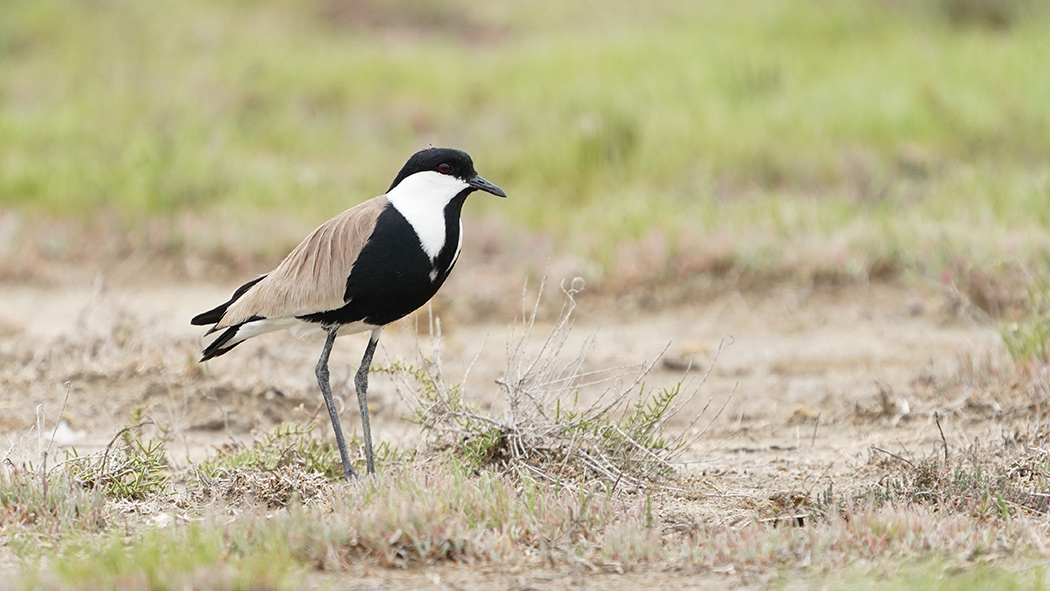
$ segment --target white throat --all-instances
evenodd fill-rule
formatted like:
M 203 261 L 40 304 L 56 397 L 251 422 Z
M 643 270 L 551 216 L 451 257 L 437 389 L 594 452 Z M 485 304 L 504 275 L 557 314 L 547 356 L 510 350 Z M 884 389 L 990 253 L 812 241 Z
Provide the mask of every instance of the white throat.
M 431 171 L 426 171 L 413 174 L 405 178 L 387 194 L 388 200 L 405 218 L 414 229 L 425 253 L 434 261 L 446 243 L 446 230 L 444 212 L 445 207 L 456 195 L 470 186 L 461 179 Z

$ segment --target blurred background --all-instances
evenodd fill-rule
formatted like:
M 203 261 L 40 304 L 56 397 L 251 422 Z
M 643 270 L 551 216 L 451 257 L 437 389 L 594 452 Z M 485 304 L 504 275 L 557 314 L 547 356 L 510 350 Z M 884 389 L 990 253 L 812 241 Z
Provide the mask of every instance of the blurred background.
M 990 313 L 1008 308 L 1030 276 L 1044 272 L 1050 261 L 1050 2 L 1043 0 L 650 1 L 468 0 L 4 0 L 0 5 L 0 281 L 54 283 L 89 281 L 100 272 L 119 282 L 233 281 L 268 269 L 318 223 L 365 199 L 383 192 L 409 154 L 428 145 L 460 147 L 472 154 L 479 172 L 508 191 L 510 200 L 470 199 L 464 256 L 507 272 L 515 284 L 550 264 L 609 292 L 663 287 L 685 299 L 700 281 L 861 282 L 898 279 L 956 283 Z

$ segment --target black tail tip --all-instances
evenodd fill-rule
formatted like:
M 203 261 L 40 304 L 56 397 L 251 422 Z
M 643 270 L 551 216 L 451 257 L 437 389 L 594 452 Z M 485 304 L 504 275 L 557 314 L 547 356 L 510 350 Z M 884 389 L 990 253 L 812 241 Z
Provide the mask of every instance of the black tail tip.
M 222 348 L 214 348 L 210 346 L 203 352 L 203 354 L 198 363 L 203 363 L 212 359 L 220 356 L 226 353 L 231 350 L 234 346 Z

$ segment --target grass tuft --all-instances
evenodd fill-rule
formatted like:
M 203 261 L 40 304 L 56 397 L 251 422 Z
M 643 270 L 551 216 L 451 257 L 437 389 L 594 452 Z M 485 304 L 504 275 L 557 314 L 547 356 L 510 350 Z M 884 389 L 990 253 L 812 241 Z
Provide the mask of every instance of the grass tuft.
M 960 514 L 985 522 L 992 520 L 1006 520 L 1023 515 L 1041 519 L 1050 518 L 1050 462 L 1041 446 L 1047 435 L 1043 433 L 1025 443 L 1021 453 L 1011 452 L 1005 448 L 997 450 L 979 449 L 976 445 L 953 464 L 941 459 L 929 458 L 913 461 L 894 455 L 885 461 L 893 463 L 894 468 L 876 483 L 845 496 L 839 495 L 830 487 L 814 499 L 811 508 L 816 516 L 824 518 L 849 511 L 848 506 L 863 505 L 903 507 L 926 507 L 941 515 Z
M 168 480 L 165 442 L 141 441 L 134 433 L 143 423 L 123 429 L 104 451 L 81 457 L 74 448 L 67 452 L 66 464 L 69 475 L 82 486 L 100 490 L 107 496 L 114 499 L 143 500 L 154 498 L 168 492 Z M 121 445 L 114 445 L 119 438 Z
M 295 466 L 306 472 L 319 474 L 331 479 L 342 477 L 342 470 L 331 444 L 319 442 L 313 435 L 314 425 L 304 427 L 294 424 L 284 424 L 265 434 L 249 447 L 237 442 L 225 444 L 214 458 L 199 465 L 198 470 L 203 477 L 211 479 L 238 470 L 270 471 L 283 466 Z
M 508 345 L 508 368 L 499 383 L 498 411 L 484 412 L 466 401 L 461 387 L 444 382 L 440 360 L 440 323 L 434 322 L 435 355 L 422 369 L 397 363 L 383 370 L 393 373 L 408 390 L 419 423 L 438 449 L 451 449 L 474 470 L 490 467 L 510 471 L 548 482 L 603 482 L 607 487 L 638 491 L 661 480 L 673 471 L 673 460 L 692 440 L 665 432 L 666 423 L 689 402 L 699 388 L 685 394 L 681 386 L 648 392 L 643 382 L 653 363 L 599 370 L 584 370 L 587 353 L 594 344 L 593 336 L 586 339 L 579 353 L 566 362 L 562 357 L 570 334 L 576 294 L 583 288 L 581 279 L 564 289 L 564 305 L 548 336 L 537 344 L 532 342 L 542 289 L 531 311 L 523 312 L 521 331 Z
M 105 530 L 110 524 L 106 510 L 106 499 L 100 490 L 86 490 L 66 472 L 60 470 L 49 475 L 45 484 L 39 472 L 6 463 L 0 467 L 0 530 L 16 554 L 25 560 L 36 561 L 67 535 L 91 534 Z

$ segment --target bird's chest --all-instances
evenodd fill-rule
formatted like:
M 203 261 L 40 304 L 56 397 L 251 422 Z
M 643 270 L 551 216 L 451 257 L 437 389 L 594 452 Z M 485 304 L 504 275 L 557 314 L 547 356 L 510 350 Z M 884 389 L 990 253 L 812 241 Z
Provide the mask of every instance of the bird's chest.
M 433 296 L 444 281 L 455 262 L 461 246 L 461 227 L 458 215 L 451 219 L 441 215 L 440 237 L 435 225 L 427 224 L 416 226 L 397 210 L 391 207 L 382 214 L 371 237 L 359 256 L 348 278 L 345 297 L 349 307 L 374 324 L 384 324 L 405 316 L 424 304 Z

